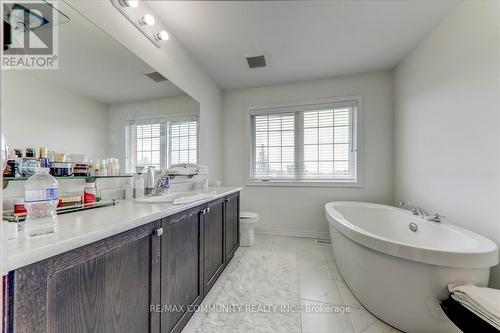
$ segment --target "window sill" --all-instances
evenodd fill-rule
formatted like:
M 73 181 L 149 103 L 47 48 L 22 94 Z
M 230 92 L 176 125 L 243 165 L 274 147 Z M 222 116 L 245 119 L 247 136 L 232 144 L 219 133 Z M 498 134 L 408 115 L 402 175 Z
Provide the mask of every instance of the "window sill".
M 277 180 L 261 181 L 255 181 L 249 180 L 246 184 L 247 187 L 315 187 L 338 188 L 362 188 L 363 184 L 360 182 L 352 182 L 330 181 L 281 181 Z

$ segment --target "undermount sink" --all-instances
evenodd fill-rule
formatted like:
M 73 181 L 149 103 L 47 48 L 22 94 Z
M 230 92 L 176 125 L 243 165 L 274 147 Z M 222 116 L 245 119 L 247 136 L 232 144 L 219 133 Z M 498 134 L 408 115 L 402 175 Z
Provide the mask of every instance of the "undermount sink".
M 190 191 L 188 192 L 180 192 L 166 193 L 161 195 L 155 196 L 146 197 L 135 199 L 136 202 L 143 203 L 148 203 L 152 204 L 157 203 L 173 203 L 177 199 L 183 198 L 183 203 L 193 202 L 196 201 L 206 199 L 210 197 L 215 195 L 215 192 L 211 193 L 205 193 L 194 191 Z M 191 197 L 194 200 L 190 200 Z
M 179 192 L 167 193 L 156 196 L 144 196 L 146 197 L 136 199 L 136 202 L 149 203 L 167 203 L 172 202 L 176 199 L 182 197 L 186 197 L 195 195 L 200 193 L 199 192 L 191 191 L 189 192 Z

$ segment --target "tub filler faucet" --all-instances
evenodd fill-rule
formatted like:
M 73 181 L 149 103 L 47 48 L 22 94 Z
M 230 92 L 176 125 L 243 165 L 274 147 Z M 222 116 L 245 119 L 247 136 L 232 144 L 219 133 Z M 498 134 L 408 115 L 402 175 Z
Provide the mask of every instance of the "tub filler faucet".
M 407 208 L 412 211 L 413 215 L 418 216 L 426 220 L 431 221 L 436 223 L 440 223 L 445 216 L 442 215 L 437 213 L 432 215 L 424 208 L 419 206 L 415 206 L 406 202 L 400 202 L 399 205 L 403 208 Z
M 425 218 L 430 215 L 429 214 L 427 210 L 425 208 L 417 206 L 415 206 L 407 202 L 400 202 L 399 205 L 403 208 L 407 208 L 412 211 L 413 215 L 423 217 L 421 218 Z
M 447 217 L 438 213 L 437 213 L 431 216 L 427 216 L 426 219 L 426 220 L 431 221 L 437 223 L 441 223 L 443 218 Z

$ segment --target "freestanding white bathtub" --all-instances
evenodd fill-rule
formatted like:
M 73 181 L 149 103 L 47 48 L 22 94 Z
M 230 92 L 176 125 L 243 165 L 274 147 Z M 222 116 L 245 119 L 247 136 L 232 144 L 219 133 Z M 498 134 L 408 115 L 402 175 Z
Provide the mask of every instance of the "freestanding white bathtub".
M 460 332 L 447 318 L 439 306 L 439 301 L 448 297 L 447 283 L 466 282 L 481 286 L 488 285 L 490 267 L 498 264 L 498 250 L 496 244 L 486 238 L 464 229 L 445 223 L 436 223 L 414 216 L 408 211 L 390 206 L 358 202 L 330 202 L 325 206 L 336 262 L 339 270 L 354 295 L 367 310 L 385 322 L 405 332 L 430 332 L 435 333 Z M 410 230 L 410 222 L 418 226 L 415 232 Z

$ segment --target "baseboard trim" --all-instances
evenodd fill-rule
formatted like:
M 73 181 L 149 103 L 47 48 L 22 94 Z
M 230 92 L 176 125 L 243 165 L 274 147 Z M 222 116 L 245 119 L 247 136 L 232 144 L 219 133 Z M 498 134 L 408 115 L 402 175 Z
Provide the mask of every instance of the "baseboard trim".
M 319 232 L 296 229 L 275 228 L 271 228 L 255 227 L 255 233 L 262 234 L 278 236 L 301 237 L 301 238 L 324 239 L 330 239 L 329 232 Z

